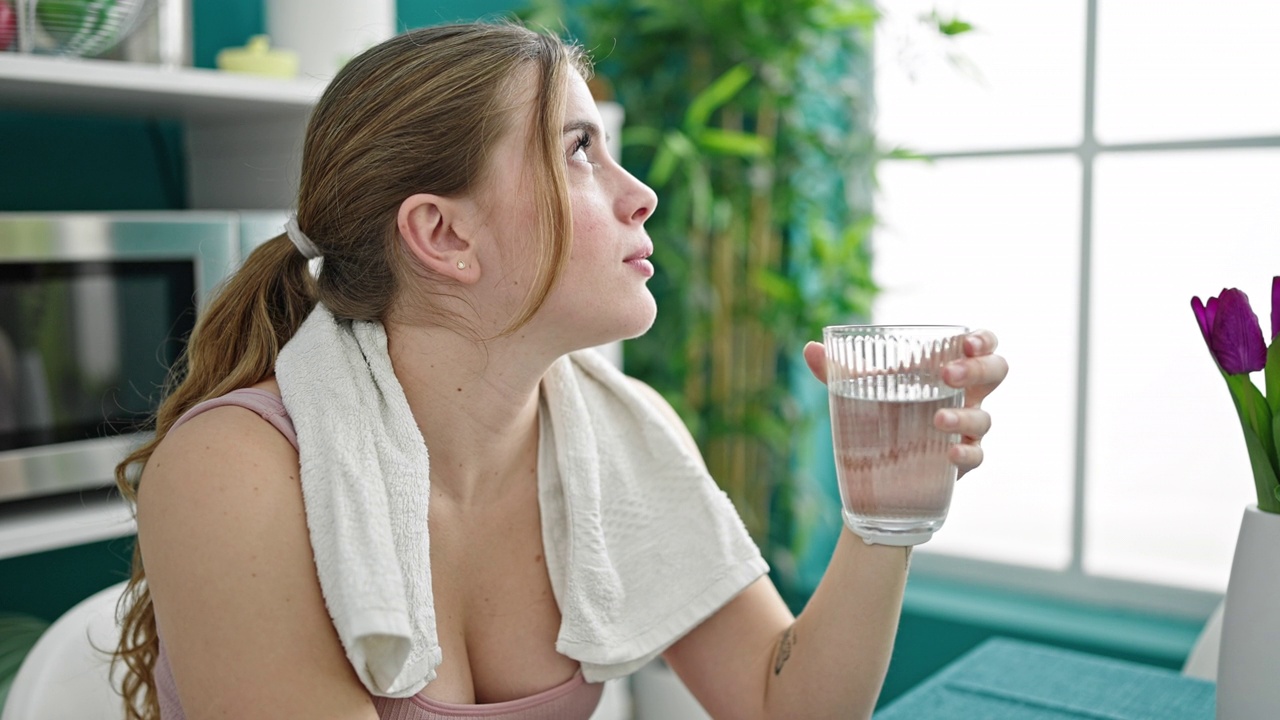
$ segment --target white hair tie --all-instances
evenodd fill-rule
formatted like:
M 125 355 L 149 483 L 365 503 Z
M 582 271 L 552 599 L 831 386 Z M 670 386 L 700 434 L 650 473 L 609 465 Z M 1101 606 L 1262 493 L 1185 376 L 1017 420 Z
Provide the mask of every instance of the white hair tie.
M 311 240 L 300 228 L 298 224 L 296 214 L 291 214 L 285 226 L 285 231 L 288 237 L 295 246 L 304 257 L 309 260 L 320 257 L 321 253 Z

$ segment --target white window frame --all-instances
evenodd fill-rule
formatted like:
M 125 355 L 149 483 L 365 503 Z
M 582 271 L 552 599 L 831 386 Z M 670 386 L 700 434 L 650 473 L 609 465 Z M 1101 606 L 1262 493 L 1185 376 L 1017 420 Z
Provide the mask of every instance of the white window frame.
M 1134 143 L 1100 144 L 1095 135 L 1098 0 L 1087 0 L 1085 32 L 1084 123 L 1081 143 L 1073 145 L 923 153 L 937 164 L 957 159 L 1060 155 L 1078 158 L 1081 169 L 1080 278 L 1079 297 L 1076 413 L 1069 565 L 1063 569 L 1048 569 L 970 558 L 948 552 L 930 552 L 926 545 L 912 559 L 912 574 L 969 583 L 1123 609 L 1153 612 L 1176 617 L 1203 619 L 1222 601 L 1222 593 L 1089 574 L 1084 569 L 1085 510 L 1090 334 L 1090 318 L 1094 184 L 1095 161 L 1100 155 L 1113 153 L 1275 148 L 1280 147 L 1280 135 Z

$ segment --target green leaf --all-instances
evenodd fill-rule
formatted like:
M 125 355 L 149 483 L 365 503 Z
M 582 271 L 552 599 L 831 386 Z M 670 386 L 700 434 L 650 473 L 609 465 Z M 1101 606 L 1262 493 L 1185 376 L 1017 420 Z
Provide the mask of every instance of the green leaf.
M 767 139 L 756 134 L 734 131 L 729 131 L 712 128 L 707 128 L 699 133 L 696 137 L 698 145 L 703 149 L 717 154 L 741 157 L 760 157 L 769 154 L 771 150 L 771 142 Z
M 713 112 L 721 107 L 730 100 L 750 82 L 754 74 L 745 64 L 739 64 L 732 67 L 695 96 L 691 102 L 685 116 L 684 126 L 689 135 L 696 135 L 705 128 Z
M 954 36 L 969 32 L 975 29 L 973 25 L 957 18 L 946 20 L 939 18 L 937 24 L 938 29 L 943 35 L 950 36 Z
M 674 172 L 678 161 L 676 154 L 665 142 L 659 149 L 651 165 L 647 180 L 650 185 L 657 188 L 664 186 Z
M 47 621 L 29 615 L 13 613 L 0 613 L 0 707 L 3 707 L 11 684 L 22 662 L 49 625 Z
M 833 6 L 828 3 L 823 3 L 815 7 L 812 16 L 814 22 L 821 30 L 839 30 L 851 28 L 871 28 L 881 16 L 880 12 L 871 4 L 855 3 L 844 6 Z
M 1271 434 L 1271 413 L 1268 402 L 1247 374 L 1231 374 L 1223 373 L 1242 420 L 1249 427 L 1259 436 L 1269 438 Z
M 1272 487 L 1276 484 L 1277 464 L 1275 431 L 1270 410 L 1266 400 L 1247 374 L 1224 374 L 1239 414 L 1254 471 L 1255 481 L 1259 483 L 1260 503 L 1262 497 L 1270 497 Z M 1265 478 L 1269 478 L 1265 491 L 1261 484 Z M 1264 477 L 1261 470 L 1264 466 L 1267 472 Z
M 1277 474 L 1261 439 L 1249 427 L 1243 427 L 1250 463 L 1254 477 L 1259 509 L 1267 511 L 1280 513 L 1280 498 L 1277 494 L 1280 489 L 1280 483 L 1277 479 Z
M 668 132 L 664 137 L 651 166 L 648 179 L 651 185 L 658 187 L 665 185 L 671 178 L 681 160 L 690 161 L 696 154 L 696 150 L 690 139 L 678 131 L 673 130 Z
M 1273 444 L 1271 450 L 1273 459 L 1280 453 L 1280 413 L 1277 413 L 1272 419 L 1272 428 L 1271 428 Z M 1275 466 L 1277 470 L 1277 475 L 1280 476 L 1280 462 L 1276 462 Z
M 972 31 L 974 29 L 971 24 L 960 20 L 953 20 L 939 23 L 939 31 L 945 35 L 949 36 L 953 36 Z
M 636 146 L 655 147 L 659 146 L 663 138 L 662 132 L 658 128 L 636 126 L 638 127 L 627 127 L 623 129 L 621 137 L 623 146 Z
M 765 269 L 756 274 L 755 283 L 765 294 L 775 301 L 791 305 L 799 304 L 801 297 L 799 289 L 794 281 L 778 272 Z

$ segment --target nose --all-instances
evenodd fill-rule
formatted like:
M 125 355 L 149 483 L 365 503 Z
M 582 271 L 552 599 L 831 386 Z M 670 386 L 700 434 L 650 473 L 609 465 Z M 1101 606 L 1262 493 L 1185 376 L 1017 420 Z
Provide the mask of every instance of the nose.
M 622 174 L 621 188 L 616 200 L 618 217 L 625 222 L 643 225 L 653 213 L 656 208 L 658 201 L 656 194 L 651 188 L 620 166 L 616 166 Z

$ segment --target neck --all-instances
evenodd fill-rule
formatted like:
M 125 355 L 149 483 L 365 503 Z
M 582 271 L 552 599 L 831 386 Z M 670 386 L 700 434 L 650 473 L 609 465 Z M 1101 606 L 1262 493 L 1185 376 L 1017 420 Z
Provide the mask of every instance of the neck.
M 541 379 L 555 358 L 539 354 L 515 338 L 504 338 L 481 344 L 446 329 L 387 324 L 389 356 L 409 405 L 430 451 L 433 497 L 438 493 L 464 503 L 490 501 L 510 487 L 511 480 L 526 477 L 535 460 L 538 437 L 538 396 Z

